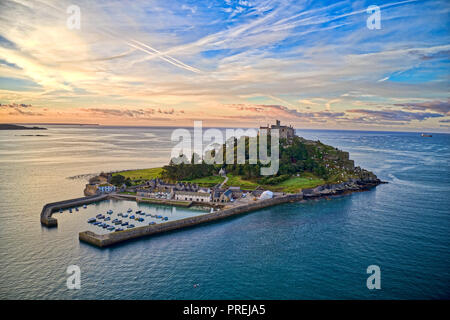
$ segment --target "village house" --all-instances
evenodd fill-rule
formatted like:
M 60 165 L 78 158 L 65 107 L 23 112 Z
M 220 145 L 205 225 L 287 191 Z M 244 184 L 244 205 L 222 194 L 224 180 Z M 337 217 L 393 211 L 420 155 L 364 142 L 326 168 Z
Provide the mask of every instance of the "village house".
M 185 201 L 204 202 L 210 202 L 211 200 L 211 193 L 205 192 L 182 191 L 181 191 L 175 191 L 174 194 L 174 199 L 177 200 Z
M 116 186 L 109 184 L 102 184 L 98 186 L 98 191 L 102 193 L 108 193 L 116 191 Z

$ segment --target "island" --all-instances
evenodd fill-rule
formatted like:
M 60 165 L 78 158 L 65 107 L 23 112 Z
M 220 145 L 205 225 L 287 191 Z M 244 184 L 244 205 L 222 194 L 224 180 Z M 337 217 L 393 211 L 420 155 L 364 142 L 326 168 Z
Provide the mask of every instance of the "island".
M 19 125 L 11 124 L 0 124 L 0 130 L 48 130 L 45 128 L 39 127 L 33 126 L 35 127 L 27 127 Z
M 167 165 L 159 168 L 138 169 L 104 173 L 91 177 L 85 187 L 84 192 L 86 197 L 45 205 L 41 214 L 41 223 L 47 226 L 57 226 L 57 221 L 50 215 L 58 210 L 106 199 L 125 199 L 134 201 L 185 207 L 198 206 L 209 208 L 211 212 L 180 220 L 168 221 L 123 229 L 97 221 L 93 217 L 88 223 L 98 223 L 112 232 L 100 235 L 90 231 L 79 232 L 80 240 L 99 247 L 105 247 L 127 240 L 211 222 L 268 207 L 284 203 L 323 197 L 327 198 L 344 194 L 368 190 L 383 183 L 374 173 L 355 165 L 347 152 L 318 141 L 308 140 L 295 134 L 294 128 L 287 126 L 282 126 L 278 120 L 275 125 L 260 128 L 268 131 L 276 129 L 280 133 L 279 146 L 279 168 L 276 174 L 268 176 L 261 175 L 260 169 L 265 166 L 259 161 L 254 164 L 244 163 L 240 164 L 236 161 L 232 164 L 209 164 L 204 160 L 208 156 L 214 156 L 218 152 L 225 152 L 227 148 L 234 148 L 234 157 L 238 154 L 237 145 L 239 141 L 243 142 L 247 149 L 251 143 L 256 143 L 259 149 L 259 135 L 255 137 L 243 136 L 238 139 L 233 138 L 216 149 L 210 150 L 202 157 L 194 153 L 188 161 L 186 154 L 177 159 L 171 159 Z

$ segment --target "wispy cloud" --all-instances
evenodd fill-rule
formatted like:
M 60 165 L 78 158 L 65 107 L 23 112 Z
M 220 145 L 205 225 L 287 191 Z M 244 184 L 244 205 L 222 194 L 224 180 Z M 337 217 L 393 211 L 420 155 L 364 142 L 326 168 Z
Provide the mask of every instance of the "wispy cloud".
M 325 123 L 331 128 L 361 128 L 371 124 L 412 128 L 419 122 L 439 128 L 438 115 L 448 115 L 449 64 L 448 15 L 450 4 L 445 0 L 419 1 L 413 0 L 384 2 L 379 5 L 382 11 L 381 30 L 366 29 L 367 7 L 373 3 L 365 1 L 350 2 L 346 1 L 266 0 L 206 1 L 198 2 L 154 0 L 126 2 L 115 0 L 105 2 L 77 1 L 82 13 L 81 30 L 71 30 L 66 27 L 67 7 L 73 1 L 0 1 L 0 100 L 5 104 L 24 102 L 39 106 L 34 112 L 53 117 L 83 117 L 96 113 L 105 122 L 144 120 L 150 123 L 171 117 L 175 120 L 209 119 L 218 124 L 232 125 L 260 121 L 277 116 L 301 126 L 321 127 L 314 124 Z M 19 114 L 13 109 L 3 108 L 2 115 L 5 119 L 19 119 Z M 158 113 L 159 106 L 166 112 L 173 109 L 173 113 Z M 6 109 L 17 114 L 12 118 L 6 113 Z M 45 106 L 50 112 L 42 112 Z

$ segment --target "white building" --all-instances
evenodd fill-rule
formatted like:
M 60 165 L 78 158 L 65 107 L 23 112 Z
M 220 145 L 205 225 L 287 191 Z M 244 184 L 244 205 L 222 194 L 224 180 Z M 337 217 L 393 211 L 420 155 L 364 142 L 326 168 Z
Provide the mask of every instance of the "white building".
M 184 201 L 205 202 L 210 202 L 211 200 L 211 193 L 200 192 L 180 191 L 175 191 L 174 198 L 176 200 Z
M 103 193 L 109 193 L 115 191 L 116 191 L 116 186 L 109 184 L 103 184 L 98 186 L 98 190 Z

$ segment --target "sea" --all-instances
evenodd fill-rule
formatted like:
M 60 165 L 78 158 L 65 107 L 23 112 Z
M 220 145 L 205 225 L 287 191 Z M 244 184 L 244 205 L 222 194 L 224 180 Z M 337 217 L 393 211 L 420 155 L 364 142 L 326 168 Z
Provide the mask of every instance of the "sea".
M 372 171 L 382 180 L 388 182 L 368 191 L 324 199 L 285 204 L 264 209 L 222 221 L 136 240 L 101 249 L 79 241 L 78 233 L 95 227 L 86 224 L 88 218 L 111 209 L 116 214 L 129 208 L 168 216 L 169 220 L 205 213 L 200 210 L 150 205 L 141 205 L 128 201 L 105 201 L 71 212 L 55 213 L 59 227 L 50 229 L 40 225 L 40 212 L 46 203 L 83 196 L 84 185 L 92 174 L 119 170 L 158 167 L 166 164 L 176 143 L 170 140 L 175 128 L 43 125 L 49 130 L 0 131 L 0 299 L 450 299 L 450 134 L 435 134 L 430 138 L 421 137 L 420 133 L 351 131 L 297 130 L 298 135 L 334 146 L 349 152 L 356 165 Z M 78 266 L 80 271 L 80 289 L 68 289 L 68 266 Z M 378 266 L 380 289 L 368 289 L 369 266 Z

